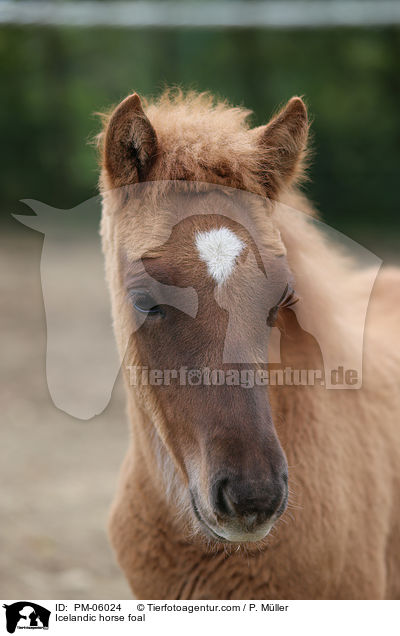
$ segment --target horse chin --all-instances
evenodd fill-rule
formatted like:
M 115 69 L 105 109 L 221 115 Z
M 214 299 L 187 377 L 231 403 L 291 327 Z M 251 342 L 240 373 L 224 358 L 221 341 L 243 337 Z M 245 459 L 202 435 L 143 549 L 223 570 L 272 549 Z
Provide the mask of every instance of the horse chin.
M 276 516 L 252 530 L 247 530 L 241 526 L 239 522 L 229 522 L 223 525 L 212 522 L 205 519 L 205 515 L 200 509 L 193 495 L 191 498 L 193 511 L 203 534 L 208 538 L 220 543 L 237 544 L 257 543 L 265 539 L 270 532 L 276 520 Z
M 273 522 L 268 522 L 251 531 L 247 531 L 237 526 L 219 526 L 215 528 L 208 527 L 208 529 L 212 534 L 215 539 L 221 542 L 226 543 L 242 544 L 255 543 L 259 542 L 266 538 L 273 526 Z

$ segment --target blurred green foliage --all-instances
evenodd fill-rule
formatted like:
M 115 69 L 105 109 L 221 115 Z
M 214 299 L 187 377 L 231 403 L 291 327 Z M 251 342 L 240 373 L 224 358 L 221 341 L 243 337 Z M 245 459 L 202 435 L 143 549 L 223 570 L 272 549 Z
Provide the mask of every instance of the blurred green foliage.
M 254 125 L 264 123 L 275 109 L 295 94 L 305 95 L 312 118 L 314 157 L 306 190 L 329 224 L 355 237 L 385 235 L 392 238 L 399 233 L 400 99 L 400 29 L 343 29 L 286 31 L 244 30 L 150 29 L 146 30 L 27 27 L 2 27 L 0 31 L 0 65 L 1 93 L 0 130 L 2 139 L 0 205 L 2 216 L 10 227 L 17 225 L 9 213 L 26 213 L 28 209 L 19 200 L 27 197 L 41 200 L 58 208 L 70 208 L 96 193 L 97 170 L 95 149 L 88 142 L 99 129 L 99 122 L 93 113 L 107 108 L 134 90 L 146 96 L 157 95 L 165 85 L 174 84 L 213 92 L 237 104 L 245 105 L 254 111 Z

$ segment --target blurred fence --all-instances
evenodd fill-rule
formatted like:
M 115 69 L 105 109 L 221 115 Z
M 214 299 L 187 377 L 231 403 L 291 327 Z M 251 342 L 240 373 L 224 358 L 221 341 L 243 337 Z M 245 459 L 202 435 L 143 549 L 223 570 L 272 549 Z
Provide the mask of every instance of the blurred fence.
M 230 2 L 226 0 L 214 2 L 142 1 L 132 2 L 97 2 L 93 1 L 71 2 L 26 1 L 24 2 L 0 2 L 0 23 L 17 24 L 39 24 L 73 26 L 163 27 L 183 27 L 288 28 L 347 26 L 386 26 L 400 23 L 400 3 L 396 0 L 299 0 L 251 1 L 235 0 Z
M 311 113 L 313 157 L 306 189 L 327 222 L 374 250 L 379 236 L 394 244 L 400 231 L 398 192 L 400 161 L 400 1 L 335 0 L 245 2 L 241 0 L 185 2 L 9 2 L 0 0 L 0 77 L 3 97 L 0 101 L 0 133 L 3 151 L 0 155 L 0 218 L 11 230 L 23 231 L 10 214 L 28 212 L 20 200 L 27 198 L 39 200 L 58 208 L 72 208 L 96 193 L 98 167 L 94 148 L 87 142 L 99 131 L 99 120 L 92 114 L 110 107 L 134 90 L 147 97 L 157 96 L 166 84 L 207 91 L 253 110 L 252 125 L 263 124 L 278 107 L 295 94 L 304 95 Z

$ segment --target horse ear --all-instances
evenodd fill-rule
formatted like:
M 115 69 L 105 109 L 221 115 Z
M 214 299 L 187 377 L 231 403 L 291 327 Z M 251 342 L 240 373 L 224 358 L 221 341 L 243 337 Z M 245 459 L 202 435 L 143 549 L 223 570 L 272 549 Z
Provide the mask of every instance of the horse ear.
M 257 128 L 253 131 L 257 136 L 262 152 L 262 162 L 261 175 L 269 198 L 275 198 L 280 191 L 301 176 L 302 168 L 302 161 L 305 156 L 309 125 L 306 107 L 302 99 L 294 96 L 287 104 L 267 125 Z
M 111 115 L 105 133 L 103 164 L 114 188 L 144 180 L 150 168 L 157 150 L 157 137 L 155 131 L 143 110 L 139 96 L 134 93 L 121 102 Z

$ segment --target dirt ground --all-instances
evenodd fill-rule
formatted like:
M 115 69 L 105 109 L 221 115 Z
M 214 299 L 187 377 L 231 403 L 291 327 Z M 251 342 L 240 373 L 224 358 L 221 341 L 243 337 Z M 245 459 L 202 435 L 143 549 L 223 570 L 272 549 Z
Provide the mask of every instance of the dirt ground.
M 21 227 L 21 232 L 1 238 L 0 266 L 1 296 L 1 326 L 2 338 L 0 376 L 1 385 L 0 502 L 0 599 L 131 599 L 128 587 L 114 560 L 107 538 L 107 516 L 128 436 L 121 379 L 117 381 L 110 404 L 101 415 L 87 421 L 77 420 L 58 410 L 53 404 L 48 392 L 45 373 L 46 329 L 39 268 L 43 235 Z M 80 272 L 71 247 L 68 271 L 78 277 Z M 88 243 L 88 259 L 94 248 Z

